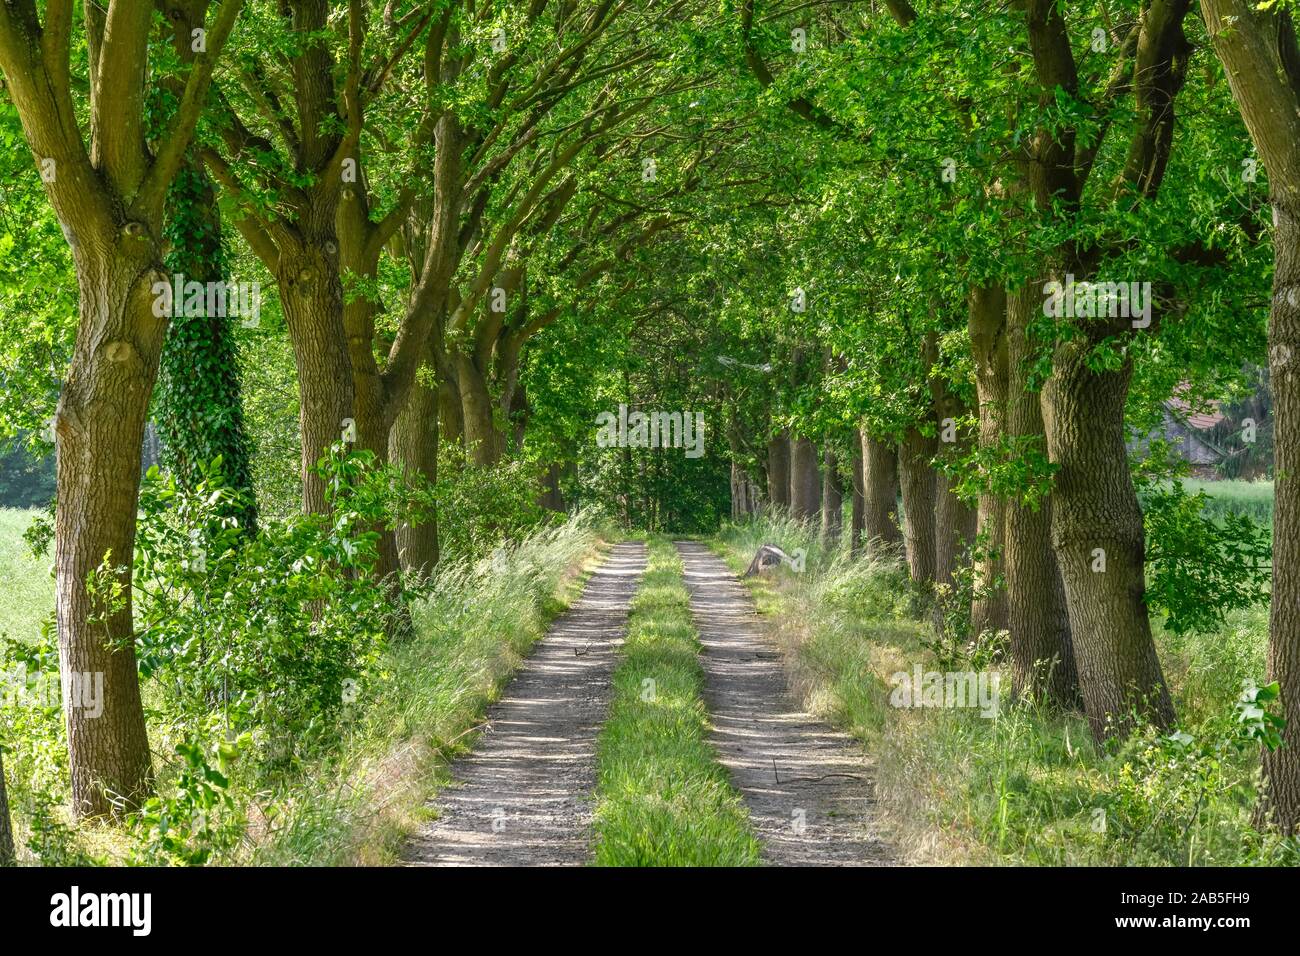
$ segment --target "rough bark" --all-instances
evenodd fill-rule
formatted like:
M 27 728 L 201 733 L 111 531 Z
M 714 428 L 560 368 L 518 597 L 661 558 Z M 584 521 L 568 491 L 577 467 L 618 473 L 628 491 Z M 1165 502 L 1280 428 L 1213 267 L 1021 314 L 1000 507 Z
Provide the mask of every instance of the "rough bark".
M 1079 339 L 1057 345 L 1053 373 L 1042 395 L 1050 458 L 1057 466 L 1052 523 L 1053 543 L 1063 579 L 1085 711 L 1096 740 L 1130 732 L 1135 714 L 1165 728 L 1173 723 L 1173 707 L 1156 652 L 1145 599 L 1143 519 L 1129 470 L 1124 429 L 1124 408 L 1132 369 L 1129 361 L 1116 371 L 1094 371 L 1087 367 L 1088 342 Z
M 864 480 L 862 444 L 865 438 L 861 431 L 855 431 L 852 440 L 851 491 L 851 517 L 850 550 L 853 555 L 861 554 L 865 544 L 864 535 L 866 516 L 866 504 Z
M 1015 498 L 1007 502 L 1005 562 L 1013 687 L 1016 697 L 1024 696 L 1065 709 L 1077 708 L 1081 702 L 1064 587 L 1051 540 L 1052 497 L 1048 496 L 1036 509 Z M 1009 436 L 1033 436 L 1036 446 L 1046 454 L 1046 440 L 1039 391 L 1031 389 L 1028 367 L 1035 350 L 1029 336 L 1029 323 L 1040 301 L 1032 284 L 1009 295 L 1007 350 L 1008 382 L 1007 427 Z
M 291 340 L 299 382 L 301 455 L 300 466 L 304 511 L 317 514 L 327 510 L 325 483 L 316 470 L 317 463 L 334 443 L 342 440 L 349 423 L 355 424 L 352 370 L 343 318 L 342 293 L 337 261 L 331 261 L 338 248 L 331 238 L 301 248 L 295 257 L 282 257 L 278 283 L 287 326 Z
M 803 436 L 791 439 L 790 470 L 790 488 L 791 514 L 799 520 L 812 521 L 820 519 L 821 478 L 819 473 L 817 451 L 812 442 Z
M 838 462 L 836 454 L 828 448 L 824 454 L 824 464 L 822 488 L 821 525 L 821 539 L 824 545 L 831 546 L 836 545 L 839 541 L 842 529 L 843 499 L 842 484 L 838 469 Z
M 979 446 L 983 449 L 996 449 L 1004 435 L 1008 387 L 1006 324 L 1007 295 L 1000 284 L 971 289 L 968 314 L 968 333 L 974 366 L 978 400 Z M 979 498 L 976 531 L 980 541 L 979 556 L 975 568 L 975 596 L 972 608 L 972 629 L 975 634 L 1008 628 L 1008 604 L 1006 590 L 999 582 L 1005 578 L 1004 556 L 1006 545 L 1006 498 L 985 491 Z
M 935 508 L 936 485 L 935 472 L 930 463 L 936 452 L 936 437 L 923 435 L 916 427 L 908 431 L 899 447 L 898 462 L 903 510 L 904 539 L 909 572 L 913 582 L 924 587 L 934 586 L 936 575 L 936 531 Z
M 1263 752 L 1265 786 L 1258 810 L 1258 821 L 1292 835 L 1300 830 L 1300 482 L 1300 310 L 1300 55 L 1290 14 L 1260 11 L 1244 0 L 1202 0 L 1202 9 L 1216 52 L 1224 64 L 1234 97 L 1268 174 L 1273 208 L 1275 265 L 1269 331 L 1269 359 L 1273 403 L 1276 468 L 1273 539 L 1274 543 L 1268 679 L 1279 682 L 1282 714 L 1286 721 L 1281 749 Z
M 862 437 L 864 503 L 864 523 L 863 534 L 869 548 L 895 548 L 903 543 L 903 536 L 898 519 L 899 473 L 897 452 L 892 444 L 872 437 L 864 429 Z
M 73 804 L 79 815 L 101 815 L 114 811 L 115 799 L 133 807 L 148 793 L 151 785 L 151 761 L 141 701 L 133 639 L 131 571 L 140 473 L 140 447 L 167 322 L 152 315 L 151 276 L 162 276 L 149 268 L 157 247 L 132 237 L 106 255 L 96 256 L 85 246 L 74 252 L 81 294 L 80 323 L 74 355 L 60 399 L 57 421 L 56 601 Z M 109 571 L 94 595 L 87 587 L 87 579 L 107 560 Z M 78 691 L 95 690 L 102 679 L 102 715 Z M 121 586 L 120 600 L 110 600 L 106 589 L 110 580 Z
M 768 496 L 769 501 L 774 508 L 787 509 L 790 505 L 790 441 L 787 433 L 783 432 L 769 439 L 767 447 L 767 462 Z
M 0 752 L 0 867 L 14 865 L 16 861 L 16 853 L 13 835 L 10 812 L 6 788 L 2 754 Z
M 408 392 L 406 400 L 391 428 L 389 439 L 390 460 L 407 475 L 431 484 L 436 483 L 439 444 L 438 407 L 438 391 L 417 379 Z M 402 569 L 407 575 L 418 578 L 428 575 L 439 561 L 439 541 L 436 510 L 426 522 L 414 525 L 400 524 L 396 532 L 396 542 Z

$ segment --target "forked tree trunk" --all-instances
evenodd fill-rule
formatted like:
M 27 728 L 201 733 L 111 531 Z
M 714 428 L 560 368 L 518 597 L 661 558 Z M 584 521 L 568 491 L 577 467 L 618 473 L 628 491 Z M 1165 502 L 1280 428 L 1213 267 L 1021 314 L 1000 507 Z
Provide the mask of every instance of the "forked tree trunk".
M 838 471 L 838 462 L 836 454 L 828 449 L 824 455 L 824 465 L 822 490 L 821 538 L 824 545 L 832 546 L 838 543 L 842 528 L 842 506 L 843 498 L 841 481 Z
M 978 399 L 979 447 L 988 450 L 996 449 L 1005 433 L 1008 382 L 1006 327 L 1007 296 L 1001 284 L 971 289 L 968 316 L 968 333 L 974 365 Z M 1000 582 L 1005 576 L 1004 558 L 1006 543 L 1006 498 L 988 492 L 981 494 L 978 504 L 977 533 L 979 540 L 979 558 L 975 567 L 975 596 L 972 608 L 972 629 L 975 634 L 1008 629 L 1008 604 L 1005 588 Z
M 855 430 L 852 440 L 851 491 L 851 525 L 850 552 L 856 556 L 863 551 L 866 513 L 866 503 L 864 487 L 862 444 L 864 437 L 861 432 Z
M 151 759 L 142 707 L 133 637 L 131 569 L 140 473 L 140 456 L 150 398 L 158 368 L 166 321 L 153 315 L 152 283 L 166 277 L 150 268 L 156 250 L 143 238 L 128 237 L 99 257 L 84 242 L 75 255 L 80 296 L 80 325 L 71 365 L 60 397 L 57 421 L 56 601 L 63 700 L 68 739 L 73 807 L 79 816 L 111 813 L 118 801 L 128 807 L 137 805 L 151 787 Z M 105 561 L 110 569 L 91 594 L 87 581 Z M 120 595 L 111 594 L 111 585 L 120 586 Z
M 1084 708 L 1097 741 L 1131 732 L 1134 714 L 1166 729 L 1175 716 L 1153 641 L 1145 598 L 1143 520 L 1129 470 L 1124 430 L 1124 409 L 1132 368 L 1129 360 L 1117 371 L 1093 371 L 1086 362 L 1091 343 L 1078 339 L 1057 345 L 1053 373 L 1042 396 L 1050 457 L 1057 465 L 1053 514 L 1053 543 L 1064 583 Z
M 799 437 L 791 440 L 790 469 L 790 499 L 792 516 L 800 520 L 809 521 L 818 520 L 820 516 L 821 480 L 818 468 L 816 448 L 808 438 Z
M 862 436 L 863 470 L 864 522 L 863 534 L 869 548 L 895 548 L 903 543 L 903 536 L 898 517 L 899 475 L 897 452 L 892 444 L 873 438 L 864 430 Z
M 1024 696 L 1065 709 L 1079 708 L 1081 700 L 1064 588 L 1051 540 L 1051 496 L 1034 509 L 1013 498 L 1007 503 L 1005 565 L 1014 696 Z M 1035 350 L 1029 336 L 1030 322 L 1038 305 L 1037 286 L 1032 284 L 1010 294 L 1008 301 L 1008 383 L 1007 429 L 1010 436 L 1034 436 L 1037 449 L 1046 455 L 1046 440 L 1038 390 L 1030 390 L 1029 369 Z
M 1275 264 L 1269 330 L 1270 379 L 1275 416 L 1274 427 L 1276 469 L 1268 679 L 1279 683 L 1282 714 L 1286 721 L 1281 748 L 1262 753 L 1265 785 L 1256 820 L 1290 835 L 1300 831 L 1300 477 L 1300 320 L 1300 53 L 1290 12 L 1260 11 L 1248 0 L 1202 0 L 1203 16 L 1245 122 L 1268 173 L 1273 211 Z
M 300 401 L 301 472 L 304 511 L 321 514 L 327 510 L 325 483 L 317 472 L 317 463 L 334 443 L 341 441 L 350 424 L 355 426 L 353 382 L 343 317 L 342 293 L 337 264 L 322 250 L 323 242 L 283 261 L 278 279 L 282 305 L 293 348 L 298 377 Z
M 936 522 L 935 518 L 936 488 L 935 472 L 931 465 L 936 449 L 936 439 L 913 428 L 909 430 L 899 448 L 898 458 L 904 522 L 904 538 L 910 576 L 913 582 L 927 588 L 933 586 L 936 576 Z
M 769 501 L 774 508 L 788 509 L 790 505 L 790 441 L 787 433 L 783 432 L 769 439 L 767 447 L 767 473 Z

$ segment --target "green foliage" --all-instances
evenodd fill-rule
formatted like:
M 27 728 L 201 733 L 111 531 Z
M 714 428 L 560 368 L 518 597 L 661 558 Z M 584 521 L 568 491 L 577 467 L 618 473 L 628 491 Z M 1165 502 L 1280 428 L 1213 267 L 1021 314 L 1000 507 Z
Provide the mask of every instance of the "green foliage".
M 468 464 L 461 445 L 441 447 L 436 494 L 441 553 L 450 561 L 480 558 L 507 541 L 517 541 L 536 529 L 544 515 L 536 500 L 541 486 L 538 466 L 524 459 L 508 459 L 493 467 L 475 467 Z
M 1149 603 L 1167 614 L 1166 627 L 1175 632 L 1194 630 L 1209 632 L 1222 626 L 1228 611 L 1268 601 L 1272 551 L 1269 530 L 1247 515 L 1229 512 L 1214 517 L 1205 513 L 1209 496 L 1202 492 L 1189 494 L 1181 482 L 1150 485 L 1143 495 L 1149 577 L 1147 592 Z
M 206 302 L 196 315 L 175 301 L 161 360 L 155 398 L 164 465 L 185 485 L 201 480 L 205 464 L 221 459 L 227 484 L 238 491 L 238 517 L 250 530 L 256 523 L 256 501 L 252 498 L 249 453 L 241 401 L 240 371 L 232 330 L 234 319 L 227 315 L 206 315 Z M 171 249 L 165 259 L 169 282 L 177 274 L 186 282 L 225 282 L 228 274 L 214 192 L 200 165 L 189 164 L 181 169 L 169 190 L 165 238 Z
M 174 749 L 180 764 L 180 770 L 170 782 L 168 795 L 152 797 L 128 819 L 127 826 L 135 842 L 131 849 L 130 862 L 137 865 L 200 865 L 224 862 L 243 840 L 247 823 L 241 807 L 231 789 L 230 768 L 242 749 L 250 748 L 252 736 L 245 734 L 231 741 L 221 741 L 215 746 L 212 760 L 198 743 L 179 743 Z
M 270 523 L 252 536 L 239 524 L 239 493 L 221 484 L 220 461 L 210 464 L 190 489 L 151 468 L 141 493 L 142 520 L 137 536 L 136 579 L 139 583 L 137 653 L 142 675 L 166 690 L 166 713 L 173 727 L 200 738 L 218 728 L 231 735 L 254 731 L 260 756 L 277 763 L 299 759 L 336 739 L 344 706 L 372 679 L 392 611 L 388 593 L 374 575 L 379 525 L 388 520 L 396 475 L 386 467 L 377 467 L 370 453 L 345 453 L 339 445 L 319 464 L 332 508 L 328 514 L 301 515 Z

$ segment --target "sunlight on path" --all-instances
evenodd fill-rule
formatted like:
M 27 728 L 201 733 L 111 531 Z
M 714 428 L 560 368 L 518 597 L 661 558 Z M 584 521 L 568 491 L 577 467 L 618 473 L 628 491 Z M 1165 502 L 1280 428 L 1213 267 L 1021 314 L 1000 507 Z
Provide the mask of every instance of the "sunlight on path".
M 775 865 L 879 865 L 895 862 L 875 823 L 870 764 L 857 743 L 799 709 L 790 698 L 780 654 L 764 637 L 750 597 L 722 560 L 699 543 L 676 542 L 683 559 L 693 615 L 704 649 L 702 658 L 706 676 L 705 700 L 715 727 L 710 739 L 747 805 L 753 825 L 764 845 L 764 860 Z
M 440 816 L 413 837 L 404 856 L 413 865 L 581 865 L 591 858 L 591 821 L 596 774 L 595 745 L 597 733 L 608 712 L 616 650 L 623 640 L 631 601 L 646 565 L 646 548 L 640 543 L 618 544 L 588 582 L 580 600 L 557 620 L 523 665 L 501 699 L 488 713 L 490 725 L 472 753 L 453 764 L 453 783 L 435 800 Z

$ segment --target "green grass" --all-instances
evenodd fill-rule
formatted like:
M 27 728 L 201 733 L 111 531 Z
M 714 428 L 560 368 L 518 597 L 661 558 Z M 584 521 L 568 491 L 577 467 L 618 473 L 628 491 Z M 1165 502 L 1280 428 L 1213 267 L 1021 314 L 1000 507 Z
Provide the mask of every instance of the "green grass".
M 596 812 L 596 864 L 610 866 L 746 866 L 759 864 L 759 845 L 749 826 L 747 811 L 707 739 L 709 724 L 702 698 L 704 675 L 698 658 L 700 643 L 691 621 L 681 562 L 669 541 L 651 538 L 648 570 L 632 605 L 628 633 L 614 677 L 611 713 L 598 739 L 598 802 Z
M 0 633 L 18 640 L 32 640 L 39 634 L 41 625 L 54 609 L 54 581 L 49 572 L 53 557 L 39 560 L 31 555 L 22 535 L 38 512 L 33 510 L 0 508 L 0 583 Z
M 751 581 L 761 612 L 775 619 L 795 689 L 811 710 L 860 739 L 876 761 L 878 795 L 903 854 L 913 862 L 1098 866 L 1296 864 L 1296 847 L 1256 832 L 1250 824 L 1257 791 L 1258 747 L 1235 747 L 1233 706 L 1242 678 L 1263 676 L 1268 613 L 1262 607 L 1234 613 L 1217 633 L 1176 637 L 1156 627 L 1158 651 L 1178 709 L 1181 730 L 1191 735 L 1194 743 L 1183 748 L 1153 732 L 1141 733 L 1115 753 L 1095 748 L 1085 720 L 1078 714 L 1061 715 L 1010 699 L 1009 679 L 1002 681 L 1000 716 L 990 720 L 969 709 L 901 709 L 890 706 L 891 675 L 934 660 L 922 643 L 930 629 L 909 610 L 907 573 L 895 560 L 849 558 L 820 550 L 811 529 L 789 522 L 766 522 L 726 529 L 714 544 L 734 569 L 744 568 L 762 542 L 807 550 L 806 573 L 784 572 Z
M 236 764 L 230 777 L 240 819 L 247 823 L 244 839 L 236 853 L 213 860 L 220 864 L 295 865 L 387 864 L 396 861 L 405 836 L 423 821 L 428 800 L 445 784 L 447 763 L 470 746 L 487 706 L 498 697 L 513 671 L 552 620 L 580 591 L 587 567 L 606 533 L 602 526 L 577 515 L 558 527 L 541 530 L 487 560 L 441 568 L 428 597 L 414 607 L 416 636 L 386 650 L 374 696 L 361 702 L 341 744 L 328 755 L 270 780 Z M 55 811 L 69 845 L 39 858 L 24 847 L 32 833 L 35 803 L 46 796 L 60 804 L 66 797 L 67 778 L 63 724 L 58 715 L 21 707 L 0 709 L 6 747 L 5 762 L 21 863 L 122 862 L 131 846 L 126 832 L 106 825 L 72 825 L 62 808 Z M 0 568 L 7 572 L 0 622 L 17 633 L 39 621 L 52 604 L 52 587 L 45 564 L 26 558 L 21 539 L 28 513 L 0 510 Z M 165 725 L 150 721 L 150 746 L 157 755 L 171 752 Z M 173 772 L 165 762 L 160 767 L 159 792 L 167 792 Z
M 1247 515 L 1267 525 L 1272 525 L 1274 484 L 1270 480 L 1253 481 L 1233 480 L 1211 481 L 1184 478 L 1184 487 L 1191 493 L 1205 491 L 1210 498 L 1205 509 L 1207 514 L 1217 516 L 1229 512 Z

